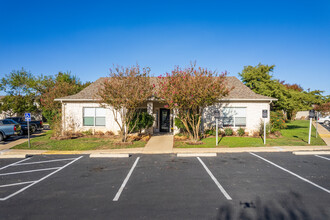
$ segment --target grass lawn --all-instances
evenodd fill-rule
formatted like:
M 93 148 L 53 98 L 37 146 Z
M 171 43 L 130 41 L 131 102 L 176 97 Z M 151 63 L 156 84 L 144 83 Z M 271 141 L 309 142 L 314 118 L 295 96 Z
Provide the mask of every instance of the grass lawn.
M 133 144 L 125 145 L 121 145 L 113 143 L 118 141 L 118 139 L 114 139 L 114 137 L 83 137 L 74 139 L 62 140 L 54 140 L 50 139 L 52 131 L 47 131 L 46 133 L 32 139 L 31 140 L 31 148 L 28 148 L 27 142 L 13 147 L 13 149 L 22 149 L 45 150 L 55 150 L 76 151 L 86 150 L 109 149 L 132 148 L 144 147 L 146 143 L 145 141 L 134 141 Z
M 303 146 L 308 145 L 309 121 L 305 120 L 298 120 L 287 123 L 287 128 L 282 130 L 281 131 L 283 137 L 274 139 L 267 138 L 266 142 L 266 146 Z M 219 137 L 220 141 L 218 147 L 231 147 L 229 148 L 238 147 L 260 147 L 264 146 L 262 138 L 244 137 Z M 209 137 L 201 140 L 205 144 L 197 145 L 190 145 L 184 142 L 180 141 L 175 141 L 174 147 L 179 148 L 215 148 L 216 137 Z M 324 141 L 318 136 L 318 138 L 315 138 L 315 128 L 312 126 L 311 145 L 325 145 Z

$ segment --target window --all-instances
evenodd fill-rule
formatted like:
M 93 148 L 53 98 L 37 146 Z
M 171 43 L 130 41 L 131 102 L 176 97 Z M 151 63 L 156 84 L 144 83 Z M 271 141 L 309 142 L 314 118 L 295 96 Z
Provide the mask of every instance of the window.
M 104 108 L 83 108 L 83 125 L 86 126 L 105 126 L 105 116 L 106 112 Z
M 224 107 L 222 111 L 222 118 L 223 126 L 226 127 L 245 127 L 246 125 L 246 107 Z

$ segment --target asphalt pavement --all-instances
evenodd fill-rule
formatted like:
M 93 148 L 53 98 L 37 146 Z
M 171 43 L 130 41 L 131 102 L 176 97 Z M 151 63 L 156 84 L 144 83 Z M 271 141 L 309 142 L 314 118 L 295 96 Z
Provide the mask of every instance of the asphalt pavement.
M 330 219 L 330 155 L 312 155 L 300 156 L 289 153 L 235 153 L 233 154 L 220 154 L 216 157 L 204 157 L 178 158 L 175 154 L 159 155 L 134 155 L 128 158 L 90 158 L 86 155 L 39 155 L 24 159 L 0 159 L 0 219 L 229 219 Z

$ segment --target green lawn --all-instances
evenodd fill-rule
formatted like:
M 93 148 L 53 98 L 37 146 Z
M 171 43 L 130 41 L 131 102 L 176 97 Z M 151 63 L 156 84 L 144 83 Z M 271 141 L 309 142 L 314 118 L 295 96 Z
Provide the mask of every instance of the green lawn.
M 287 128 L 281 131 L 283 137 L 274 139 L 267 138 L 266 142 L 266 146 L 303 146 L 308 145 L 309 121 L 305 120 L 298 120 L 287 123 Z M 220 141 L 218 147 L 259 147 L 264 146 L 262 138 L 244 137 L 222 137 L 224 138 L 219 137 Z M 216 143 L 215 137 L 211 137 L 200 140 L 205 144 L 197 145 L 190 145 L 184 142 L 176 141 L 173 147 L 180 148 L 215 148 L 215 141 Z M 312 127 L 312 132 L 311 145 L 325 145 L 324 141 L 318 136 L 318 138 L 315 138 L 315 129 L 316 128 Z
M 105 138 L 107 137 L 83 137 L 74 139 L 62 140 L 54 140 L 50 139 L 52 131 L 47 131 L 46 133 L 37 137 L 31 139 L 31 148 L 28 148 L 27 142 L 16 146 L 12 149 L 24 149 L 43 150 L 78 151 L 86 150 L 107 149 L 131 148 L 137 148 L 145 146 L 146 142 L 142 141 L 134 141 L 133 144 L 125 145 L 119 145 L 114 143 L 114 141 L 118 141 L 111 137 Z

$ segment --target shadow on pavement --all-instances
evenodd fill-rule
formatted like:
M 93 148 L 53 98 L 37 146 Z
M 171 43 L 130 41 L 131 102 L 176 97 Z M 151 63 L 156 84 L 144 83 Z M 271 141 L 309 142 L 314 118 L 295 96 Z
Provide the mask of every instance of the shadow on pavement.
M 273 200 L 264 202 L 259 198 L 257 198 L 255 203 L 253 202 L 240 202 L 240 206 L 241 206 L 239 210 L 235 210 L 232 204 L 228 204 L 224 205 L 219 208 L 218 214 L 216 219 L 221 220 L 276 220 L 280 219 L 287 220 L 300 220 L 325 219 L 329 219 L 330 216 L 325 213 L 325 211 L 320 208 L 319 210 L 311 212 L 301 200 L 301 196 L 296 193 L 291 192 L 289 195 L 284 196 L 277 200 Z

